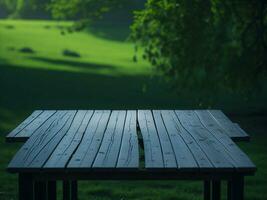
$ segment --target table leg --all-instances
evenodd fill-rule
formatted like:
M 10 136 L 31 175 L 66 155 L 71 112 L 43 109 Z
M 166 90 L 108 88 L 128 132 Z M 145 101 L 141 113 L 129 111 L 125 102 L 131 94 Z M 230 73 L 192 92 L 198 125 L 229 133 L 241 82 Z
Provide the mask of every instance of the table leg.
M 77 186 L 77 182 L 76 180 L 74 181 L 63 181 L 63 200 L 76 200 L 78 199 Z
M 33 200 L 34 189 L 33 178 L 31 174 L 27 174 L 21 173 L 20 172 L 18 180 L 19 184 L 19 200 Z
M 63 200 L 70 200 L 70 181 L 63 181 Z
M 233 181 L 229 180 L 227 182 L 227 200 L 232 200 L 232 182 Z
M 220 200 L 221 194 L 221 182 L 216 180 L 217 181 L 212 181 L 212 200 Z
M 208 200 L 212 199 L 210 198 L 211 196 L 211 182 L 209 181 L 204 181 L 204 200 Z
M 244 200 L 244 177 L 242 176 L 235 176 L 232 181 L 231 188 L 231 199 L 234 200 Z
M 78 188 L 77 184 L 78 184 L 76 180 L 75 181 L 71 181 L 71 200 L 77 200 L 78 198 L 77 188 Z
M 56 200 L 57 198 L 56 185 L 56 181 L 48 181 L 47 186 L 47 191 L 48 199 L 51 200 Z
M 44 181 L 36 181 L 34 184 L 34 199 L 42 200 L 46 200 L 46 193 L 47 195 L 46 188 L 46 182 Z

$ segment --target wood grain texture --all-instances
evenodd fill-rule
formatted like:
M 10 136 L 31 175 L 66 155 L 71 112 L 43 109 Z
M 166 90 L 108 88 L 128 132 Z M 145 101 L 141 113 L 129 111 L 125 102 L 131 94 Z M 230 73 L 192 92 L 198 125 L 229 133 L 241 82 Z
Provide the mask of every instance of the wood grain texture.
M 204 127 L 206 127 L 213 135 L 217 140 L 219 142 L 225 147 L 226 151 L 230 157 L 234 160 L 235 165 L 238 170 L 242 170 L 244 168 L 255 168 L 255 166 L 242 150 L 224 133 L 224 129 L 218 126 L 210 126 L 210 125 L 212 121 L 212 116 L 205 112 L 201 112 L 195 111 L 195 112 L 199 118 Z
M 170 140 L 169 135 L 166 130 L 165 125 L 161 116 L 161 115 L 160 111 L 156 110 L 153 110 L 153 114 L 154 120 L 157 130 L 161 146 L 163 155 L 164 167 L 169 168 L 177 168 L 177 164 L 176 157 L 174 151 L 173 146 Z
M 63 138 L 57 147 L 56 147 L 46 163 L 43 168 L 46 169 L 53 169 L 64 168 L 67 164 L 69 160 L 81 141 L 84 133 L 91 118 L 93 114 L 92 110 L 88 111 L 78 111 L 75 118 L 74 119 L 70 129 L 68 131 Z
M 76 111 L 59 111 L 46 121 L 41 127 L 36 130 L 37 133 L 30 137 L 28 140 L 20 149 L 9 164 L 8 168 L 37 168 L 37 169 L 41 168 L 49 156 L 52 152 L 54 148 L 60 141 L 60 140 L 69 128 L 75 115 Z
M 141 132 L 143 138 L 145 155 L 145 167 L 148 168 L 163 168 L 164 166 L 163 156 L 159 139 L 153 118 L 152 113 L 150 110 L 138 110 L 138 121 Z
M 91 168 L 97 154 L 105 132 L 110 116 L 111 111 L 107 110 L 96 110 L 93 115 L 89 123 L 85 132 L 82 140 L 76 151 L 73 155 L 68 164 L 67 168 L 72 169 L 83 169 L 81 168 L 89 169 Z
M 128 171 L 130 178 L 135 172 L 137 177 L 151 178 L 155 172 L 155 177 L 165 178 L 160 174 L 165 173 L 170 178 L 172 172 L 175 178 L 187 176 L 189 171 L 197 176 L 210 174 L 227 176 L 233 173 L 255 173 L 256 167 L 248 157 L 228 136 L 227 131 L 214 117 L 209 111 L 189 110 L 110 110 L 62 110 L 60 111 L 36 111 L 11 133 L 16 136 L 22 132 L 27 133 L 32 132 L 31 136 L 19 150 L 8 165 L 8 171 L 13 172 L 36 172 L 68 174 L 70 176 L 78 173 L 83 174 L 89 173 L 91 177 L 100 176 L 107 177 L 108 172 L 115 172 L 109 176 L 121 178 L 120 173 L 125 175 Z M 145 158 L 145 168 L 140 166 L 139 157 L 140 157 L 137 131 L 141 132 L 141 137 L 143 141 Z M 237 128 L 237 124 L 231 124 Z
M 136 111 L 132 110 L 128 110 L 125 122 L 124 130 L 122 140 L 119 156 L 118 157 L 117 168 L 139 168 L 139 149 L 138 145 L 137 126 L 137 122 Z
M 213 168 L 213 166 L 206 155 L 203 151 L 198 143 L 191 135 L 181 124 L 178 119 L 174 111 L 170 110 L 171 111 L 161 111 L 162 116 L 171 139 L 171 141 L 174 147 L 179 168 L 182 169 L 200 168 L 200 170 L 211 169 Z
M 234 161 L 227 153 L 225 148 L 206 128 L 202 125 L 194 111 L 180 111 L 176 110 L 175 112 L 178 118 L 182 125 L 191 135 L 199 145 L 203 151 L 204 151 L 208 158 L 211 162 L 216 168 L 220 168 L 222 170 L 233 170 L 234 168 Z
M 6 137 L 7 141 L 13 141 L 11 142 L 21 141 L 26 142 L 29 137 L 33 135 L 40 126 L 49 119 L 52 115 L 56 113 L 56 111 L 54 110 L 44 110 L 46 111 L 42 111 L 38 116 L 35 114 L 31 117 L 33 118 L 26 121 L 28 122 L 24 123 L 23 121 L 23 125 L 19 125 L 19 127 L 15 129 L 15 131 L 11 134 L 13 135 L 9 135 Z M 38 110 L 37 115 L 39 112 Z M 13 134 L 16 133 L 15 135 Z
M 10 138 L 16 137 L 17 133 L 18 134 L 36 118 L 44 111 L 41 110 L 37 110 L 35 111 L 20 124 L 5 137 Z
M 221 110 L 208 110 L 208 111 L 212 116 L 218 123 L 228 134 L 229 137 L 233 138 L 237 138 L 241 139 L 242 138 L 249 138 L 249 135 L 243 131 L 239 131 L 241 130 L 235 125 L 232 122 Z
M 124 130 L 124 126 L 126 114 L 126 111 L 112 111 L 110 119 L 106 130 L 100 147 L 93 164 L 93 168 L 112 168 L 116 167 L 117 162 L 120 148 L 121 144 L 122 136 Z
M 33 135 L 38 128 L 52 116 L 57 112 L 54 110 L 47 110 L 49 111 L 44 111 L 31 123 L 21 131 L 17 137 L 26 137 L 28 138 Z

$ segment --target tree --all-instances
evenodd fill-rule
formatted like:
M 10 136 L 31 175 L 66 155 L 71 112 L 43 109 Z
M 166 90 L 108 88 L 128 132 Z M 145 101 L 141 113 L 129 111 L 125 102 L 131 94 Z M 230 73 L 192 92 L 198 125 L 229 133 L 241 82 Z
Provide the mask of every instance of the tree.
M 6 13 L 4 14 L 6 15 L 2 17 L 4 17 L 8 16 L 8 15 L 16 10 L 17 4 L 17 0 L 2 0 L 1 2 L 0 0 L 0 4 L 1 10 L 3 10 L 2 12 Z
M 257 0 L 253 1 L 249 0 L 227 0 L 223 1 L 215 0 L 148 0 L 144 10 L 135 12 L 135 20 L 132 26 L 132 40 L 136 42 L 137 46 L 142 46 L 145 48 L 143 58 L 149 60 L 159 71 L 164 73 L 172 82 L 174 87 L 179 91 L 186 88 L 190 89 L 195 88 L 207 88 L 215 92 L 221 89 L 227 89 L 231 90 L 238 89 L 242 90 L 251 88 L 261 80 L 266 77 L 267 67 L 267 0 Z
M 52 13 L 52 16 L 56 19 L 76 19 L 76 23 L 75 24 L 72 28 L 74 31 L 83 29 L 86 26 L 92 21 L 100 17 L 105 13 L 109 11 L 114 7 L 118 7 L 118 6 L 122 5 L 123 0 L 58 0 L 56 1 L 52 1 L 50 5 L 50 9 Z
M 1 0 L 0 3 L 0 5 L 5 11 L 6 12 L 5 17 L 14 18 L 49 18 L 50 16 L 49 12 L 47 9 L 47 7 L 51 0 Z

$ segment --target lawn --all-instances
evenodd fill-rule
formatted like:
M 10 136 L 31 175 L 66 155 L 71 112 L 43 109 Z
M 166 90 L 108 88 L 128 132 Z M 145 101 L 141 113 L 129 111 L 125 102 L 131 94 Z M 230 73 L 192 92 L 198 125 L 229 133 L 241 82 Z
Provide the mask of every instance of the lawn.
M 194 108 L 204 108 L 213 107 L 223 109 L 252 136 L 252 142 L 239 144 L 251 157 L 258 167 L 257 176 L 246 178 L 246 193 L 247 199 L 263 200 L 267 198 L 263 191 L 267 188 L 267 159 L 267 139 L 266 135 L 267 127 L 266 105 L 267 97 L 266 93 L 252 94 L 249 100 L 242 98 L 237 94 L 223 94 L 211 105 L 196 98 L 193 91 L 183 95 L 170 89 L 169 85 L 157 75 L 147 61 L 142 60 L 139 54 L 137 63 L 133 61 L 134 47 L 132 43 L 126 40 L 126 34 L 122 34 L 118 37 L 112 37 L 115 32 L 127 33 L 127 29 L 123 26 L 105 27 L 98 26 L 83 32 L 61 34 L 65 27 L 71 26 L 71 22 L 35 21 L 15 20 L 0 20 L 0 89 L 1 93 L 0 100 L 0 199 L 16 199 L 16 175 L 11 175 L 5 172 L 5 167 L 21 144 L 6 144 L 3 137 L 29 114 L 36 109 L 106 109 L 111 108 L 115 109 L 134 108 L 175 108 L 179 109 Z M 92 182 L 81 182 L 79 190 L 80 199 L 139 199 L 143 200 L 154 199 L 201 199 L 202 191 L 202 186 L 200 182 L 175 182 L 171 181 L 143 182 Z

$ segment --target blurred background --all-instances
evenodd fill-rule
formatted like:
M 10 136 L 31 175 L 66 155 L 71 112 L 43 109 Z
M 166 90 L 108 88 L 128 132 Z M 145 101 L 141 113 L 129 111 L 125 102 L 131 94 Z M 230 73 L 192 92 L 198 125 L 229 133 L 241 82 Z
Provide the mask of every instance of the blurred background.
M 0 0 L 0 169 L 0 199 L 17 199 L 17 176 L 6 173 L 5 169 L 9 161 L 21 144 L 5 144 L 5 135 L 14 128 L 34 110 L 39 109 L 210 109 L 222 109 L 233 121 L 238 123 L 252 138 L 251 142 L 238 144 L 258 166 L 257 176 L 246 178 L 246 199 L 267 200 L 263 190 L 267 188 L 267 150 L 267 0 L 226 0 L 222 2 L 217 0 L 56 0 Z M 79 199 L 140 199 L 145 200 L 202 199 L 202 182 L 179 181 L 127 182 L 95 182 L 82 182 L 79 191 Z

